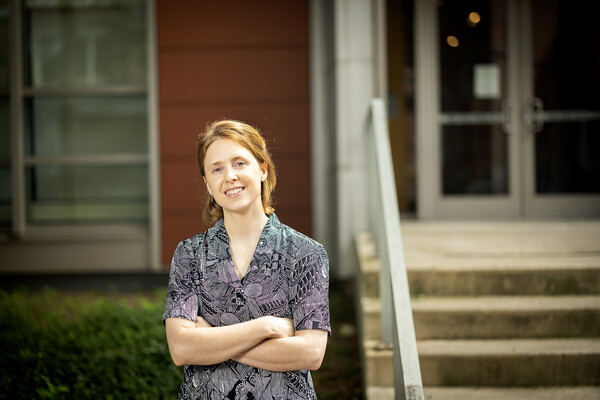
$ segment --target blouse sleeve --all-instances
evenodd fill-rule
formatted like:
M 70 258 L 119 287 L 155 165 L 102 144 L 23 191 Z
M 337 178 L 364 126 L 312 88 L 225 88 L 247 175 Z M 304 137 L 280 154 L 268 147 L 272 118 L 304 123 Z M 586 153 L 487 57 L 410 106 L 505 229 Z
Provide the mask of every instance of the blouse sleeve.
M 305 249 L 300 249 L 301 256 L 297 259 L 293 266 L 293 277 L 290 289 L 290 302 L 292 309 L 293 319 L 296 330 L 316 329 L 325 330 L 331 335 L 330 317 L 328 297 L 329 283 L 329 264 L 328 257 L 323 247 L 319 245 L 318 247 L 311 246 L 310 250 Z
M 193 252 L 186 248 L 183 242 L 180 242 L 177 247 L 174 253 L 171 265 L 165 309 L 163 317 L 163 322 L 168 318 L 181 318 L 195 321 L 198 314 L 198 301 L 196 293 L 194 289 L 194 283 L 197 278 L 197 269 L 194 267 L 196 263 L 193 256 Z

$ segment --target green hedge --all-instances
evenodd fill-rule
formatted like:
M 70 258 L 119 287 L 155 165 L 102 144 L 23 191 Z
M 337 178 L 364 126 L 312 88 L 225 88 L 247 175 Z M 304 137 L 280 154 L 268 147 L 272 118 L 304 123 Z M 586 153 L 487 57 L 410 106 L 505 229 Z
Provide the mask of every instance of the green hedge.
M 13 399 L 150 399 L 175 398 L 182 379 L 182 369 L 175 366 L 169 356 L 164 329 L 161 319 L 164 308 L 165 291 L 158 292 L 147 295 L 105 295 L 88 293 L 66 294 L 51 290 L 38 293 L 19 291 L 11 293 L 0 292 L 0 398 Z
M 52 290 L 35 293 L 20 291 L 8 293 L 0 291 L 0 399 L 175 399 L 182 380 L 182 369 L 174 365 L 169 356 L 162 319 L 166 290 L 140 294 L 66 293 Z M 333 330 L 321 369 L 312 373 L 319 400 L 338 399 L 362 399 L 361 376 L 357 337 L 351 334 L 344 335 L 341 324 L 354 325 L 353 300 L 348 291 L 336 286 L 335 281 L 329 296 Z

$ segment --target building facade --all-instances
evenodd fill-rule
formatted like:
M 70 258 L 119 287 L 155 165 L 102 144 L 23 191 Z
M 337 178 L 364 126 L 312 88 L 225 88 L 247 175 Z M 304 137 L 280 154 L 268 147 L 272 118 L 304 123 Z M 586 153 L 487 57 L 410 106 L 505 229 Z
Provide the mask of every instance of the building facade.
M 377 0 L 214 2 L 150 0 L 2 0 L 0 6 L 0 82 L 0 273 L 165 272 L 177 242 L 205 229 L 200 216 L 205 191 L 195 161 L 195 138 L 206 124 L 220 118 L 240 119 L 256 126 L 266 135 L 277 166 L 276 212 L 283 222 L 321 241 L 329 251 L 335 276 L 352 277 L 355 267 L 352 234 L 368 227 L 367 205 L 369 198 L 364 150 L 371 98 L 386 98 L 400 212 L 422 219 L 590 218 L 600 216 L 600 102 L 595 94 L 600 90 L 600 29 L 592 20 L 592 6 L 585 1 L 449 0 Z

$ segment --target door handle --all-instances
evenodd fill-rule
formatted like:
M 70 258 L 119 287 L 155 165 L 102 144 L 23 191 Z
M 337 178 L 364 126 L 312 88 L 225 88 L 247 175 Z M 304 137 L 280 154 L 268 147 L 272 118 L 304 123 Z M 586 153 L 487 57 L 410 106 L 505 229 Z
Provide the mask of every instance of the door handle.
M 537 133 L 543 130 L 544 124 L 544 117 L 543 119 L 544 109 L 543 102 L 540 98 L 536 97 L 531 100 L 530 105 L 525 106 L 524 113 L 524 119 L 527 124 L 532 127 L 532 133 Z
M 543 117 L 544 109 L 543 102 L 539 97 L 535 97 L 533 101 L 534 105 L 533 104 L 534 109 L 533 113 L 534 133 L 537 133 L 543 130 L 544 125 L 544 121 Z
M 512 119 L 512 111 L 514 107 L 513 101 L 509 98 L 505 98 L 502 102 L 501 106 L 502 124 L 502 128 L 504 132 L 508 135 L 514 134 Z

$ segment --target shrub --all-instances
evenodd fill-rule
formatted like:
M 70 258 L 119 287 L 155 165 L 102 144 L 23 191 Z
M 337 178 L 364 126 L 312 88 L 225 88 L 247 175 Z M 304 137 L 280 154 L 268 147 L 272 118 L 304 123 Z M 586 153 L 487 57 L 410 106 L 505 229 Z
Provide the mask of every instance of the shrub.
M 40 293 L 31 294 L 25 291 L 18 291 L 11 293 L 0 292 L 0 365 L 2 369 L 0 376 L 0 398 L 15 399 L 27 398 L 58 399 L 148 399 L 175 398 L 182 379 L 182 370 L 173 364 L 168 353 L 164 329 L 161 319 L 164 308 L 165 291 L 144 295 L 103 295 L 87 293 L 66 294 L 52 290 L 46 290 Z
M 65 293 L 49 289 L 38 293 L 23 291 L 8 293 L 0 291 L 0 399 L 175 399 L 182 380 L 182 369 L 174 365 L 169 356 L 162 319 L 166 290 L 138 294 Z M 330 294 L 330 305 L 333 330 L 321 368 L 312 374 L 319 399 L 362 399 L 361 374 L 356 335 L 343 335 L 341 324 L 354 324 L 353 298 L 334 282 Z

